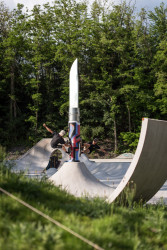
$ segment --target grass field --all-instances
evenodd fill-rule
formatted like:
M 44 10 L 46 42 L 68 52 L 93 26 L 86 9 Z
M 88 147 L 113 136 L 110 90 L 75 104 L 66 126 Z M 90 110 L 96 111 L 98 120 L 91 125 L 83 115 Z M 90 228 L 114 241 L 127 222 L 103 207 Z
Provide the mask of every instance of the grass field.
M 98 199 L 89 199 L 85 198 L 79 199 L 72 196 L 61 190 L 50 183 L 45 179 L 40 180 L 27 178 L 22 175 L 18 175 L 11 173 L 9 169 L 5 166 L 1 156 L 0 171 L 0 187 L 11 193 L 15 196 L 31 205 L 85 238 L 95 243 L 103 249 L 142 249 L 146 250 L 161 249 L 167 249 L 167 208 L 163 203 L 155 205 L 134 204 L 127 206 L 119 205 L 115 203 L 109 204 L 102 200 Z M 0 250 L 26 250 L 35 249 L 40 250 L 45 249 L 49 250 L 54 249 L 59 250 L 74 249 L 94 249 L 93 247 L 39 215 L 10 197 L 0 192 Z

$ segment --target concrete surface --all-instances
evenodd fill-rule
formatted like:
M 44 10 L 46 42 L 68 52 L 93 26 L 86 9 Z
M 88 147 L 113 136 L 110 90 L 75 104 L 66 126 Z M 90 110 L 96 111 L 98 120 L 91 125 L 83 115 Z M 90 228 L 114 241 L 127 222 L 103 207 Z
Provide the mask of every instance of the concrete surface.
M 101 182 L 91 173 L 83 162 L 67 162 L 62 166 L 63 167 L 48 179 L 53 182 L 56 186 L 60 186 L 63 190 L 64 189 L 71 194 L 77 197 L 87 196 L 90 197 L 96 197 L 94 196 L 103 197 L 108 197 L 114 189 L 109 186 L 106 185 L 102 182 Z

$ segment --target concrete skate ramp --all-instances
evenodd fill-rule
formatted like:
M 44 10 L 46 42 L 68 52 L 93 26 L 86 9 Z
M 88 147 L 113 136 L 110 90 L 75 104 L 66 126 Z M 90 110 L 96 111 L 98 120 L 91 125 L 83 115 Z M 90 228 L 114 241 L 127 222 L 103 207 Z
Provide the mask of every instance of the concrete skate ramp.
M 167 178 L 167 122 L 158 120 L 143 118 L 141 132 L 139 141 L 137 149 L 134 157 L 131 164 L 121 182 L 115 190 L 109 197 L 108 200 L 111 204 L 115 199 L 119 199 L 123 193 L 124 190 L 128 185 L 135 184 L 136 192 L 134 198 L 135 201 L 139 201 L 141 198 L 143 201 L 147 201 L 153 197 L 165 182 Z
M 104 184 L 97 179 L 88 169 L 83 162 L 66 162 L 59 171 L 58 171 L 52 176 L 48 179 L 51 181 L 57 186 L 61 186 L 61 188 L 65 190 L 71 194 L 77 197 L 85 196 L 92 197 L 102 197 L 107 198 L 114 190 L 114 189 Z
M 36 145 L 29 150 L 15 162 L 15 167 L 12 169 L 15 171 L 27 171 L 31 172 L 34 171 L 41 172 L 47 166 L 51 153 L 56 149 L 53 149 L 50 145 L 51 138 L 47 138 L 40 140 Z M 62 150 L 61 149 L 62 153 L 63 163 L 69 160 L 68 155 Z

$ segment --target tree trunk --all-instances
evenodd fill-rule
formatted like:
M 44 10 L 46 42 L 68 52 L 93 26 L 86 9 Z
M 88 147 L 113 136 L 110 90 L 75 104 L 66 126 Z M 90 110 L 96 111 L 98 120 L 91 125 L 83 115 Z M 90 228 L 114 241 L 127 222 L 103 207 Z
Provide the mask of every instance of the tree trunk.
M 129 128 L 129 132 L 131 132 L 131 115 L 130 111 L 129 106 L 127 106 L 128 112 L 128 118 Z
M 36 119 L 36 123 L 35 130 L 37 133 L 38 125 L 38 114 L 39 104 L 38 100 L 34 101 L 36 102 L 36 115 L 35 113 Z M 38 81 L 39 83 L 39 72 L 38 72 L 36 77 L 37 83 L 37 94 L 39 91 L 39 86 Z M 39 69 L 40 71 L 40 66 Z
M 11 93 L 10 100 L 10 120 L 12 121 L 14 117 L 15 119 L 17 116 L 16 104 L 15 95 L 15 90 L 14 75 L 14 68 L 12 65 L 11 70 L 11 91 L 10 95 Z
M 114 117 L 114 152 L 116 153 L 118 149 L 117 138 L 117 132 L 116 121 Z

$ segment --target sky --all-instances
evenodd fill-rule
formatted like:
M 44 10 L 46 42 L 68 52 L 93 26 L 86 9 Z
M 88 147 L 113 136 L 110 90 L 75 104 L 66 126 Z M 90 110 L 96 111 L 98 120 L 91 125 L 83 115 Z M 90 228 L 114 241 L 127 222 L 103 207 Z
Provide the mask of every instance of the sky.
M 51 1 L 47 0 L 0 0 L 1 1 L 3 1 L 7 7 L 11 10 L 17 6 L 17 3 L 21 3 L 22 4 L 30 10 L 32 9 L 34 5 L 38 4 L 40 5 L 44 4 L 48 2 L 52 3 L 52 0 Z M 155 7 L 161 5 L 159 4 L 163 1 L 166 5 L 167 4 L 167 0 L 130 0 L 131 3 L 136 3 L 136 7 L 138 11 L 142 8 L 146 8 L 146 10 L 154 10 Z M 113 3 L 116 4 L 121 3 L 121 0 L 109 0 Z M 94 1 L 92 0 L 87 1 L 90 3 Z M 81 0 L 77 0 L 78 2 Z

